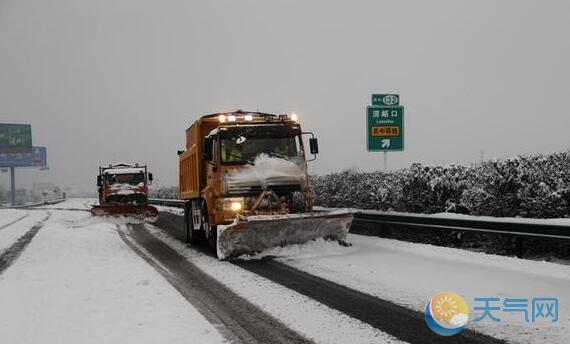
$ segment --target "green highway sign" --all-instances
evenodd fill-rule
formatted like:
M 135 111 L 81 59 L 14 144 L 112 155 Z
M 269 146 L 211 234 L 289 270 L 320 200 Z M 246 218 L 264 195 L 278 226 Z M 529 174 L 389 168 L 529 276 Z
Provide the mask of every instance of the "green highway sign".
M 399 95 L 395 94 L 372 94 L 372 105 L 375 106 L 398 106 L 399 104 Z
M 369 106 L 367 109 L 367 147 L 368 151 L 399 151 L 404 150 L 404 128 L 403 124 L 404 110 L 404 106 Z
M 0 148 L 18 148 L 25 147 L 32 148 L 32 142 L 31 125 L 27 124 L 4 124 L 0 123 Z

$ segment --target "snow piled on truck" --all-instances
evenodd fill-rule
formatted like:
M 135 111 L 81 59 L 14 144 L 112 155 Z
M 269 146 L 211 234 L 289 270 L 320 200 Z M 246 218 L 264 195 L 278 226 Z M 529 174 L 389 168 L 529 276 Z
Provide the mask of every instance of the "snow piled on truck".
M 273 157 L 263 154 L 259 154 L 254 161 L 253 165 L 249 165 L 237 171 L 228 173 L 225 178 L 226 185 L 230 189 L 244 185 L 253 186 L 260 186 L 265 190 L 268 185 L 275 184 L 285 185 L 286 184 L 300 184 L 304 177 L 305 173 L 303 169 L 293 161 L 281 158 Z

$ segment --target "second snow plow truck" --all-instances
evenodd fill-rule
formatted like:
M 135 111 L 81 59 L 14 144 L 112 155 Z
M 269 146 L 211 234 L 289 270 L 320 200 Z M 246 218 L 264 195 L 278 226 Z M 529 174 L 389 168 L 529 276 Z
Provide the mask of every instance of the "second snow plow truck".
M 332 239 L 344 243 L 352 220 L 352 215 L 349 211 L 313 212 L 312 197 L 309 190 L 306 158 L 302 135 L 310 135 L 309 144 L 311 154 L 316 155 L 318 151 L 317 141 L 313 134 L 302 132 L 296 115 L 277 115 L 239 110 L 234 112 L 218 113 L 203 116 L 186 130 L 186 151 L 179 151 L 179 198 L 186 200 L 184 214 L 186 241 L 193 243 L 207 243 L 216 252 L 219 260 L 257 252 L 271 247 L 303 243 L 318 238 Z
M 148 204 L 148 186 L 152 181 L 152 174 L 147 171 L 147 166 L 141 166 L 137 164 L 117 164 L 99 167 L 99 173 L 97 177 L 97 181 L 99 200 L 99 205 L 93 205 L 91 211 L 94 216 L 132 216 L 152 221 L 156 220 L 158 216 L 158 210 L 154 207 Z

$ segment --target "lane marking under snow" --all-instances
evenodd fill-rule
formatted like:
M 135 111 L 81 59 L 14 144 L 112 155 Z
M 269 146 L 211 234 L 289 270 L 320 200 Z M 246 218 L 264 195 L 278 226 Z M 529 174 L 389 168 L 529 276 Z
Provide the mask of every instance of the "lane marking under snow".
M 23 235 L 13 244 L 3 252 L 0 256 L 0 275 L 18 258 L 41 228 L 42 228 L 47 220 L 51 217 L 51 213 L 49 211 L 48 214 L 43 220 L 39 222 L 35 225 Z

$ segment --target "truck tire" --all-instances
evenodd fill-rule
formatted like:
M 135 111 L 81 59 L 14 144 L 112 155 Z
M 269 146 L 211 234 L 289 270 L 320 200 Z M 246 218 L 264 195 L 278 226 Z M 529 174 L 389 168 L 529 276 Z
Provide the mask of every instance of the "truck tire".
M 192 219 L 191 214 L 191 201 L 189 201 L 185 203 L 184 208 L 184 236 L 185 240 L 183 240 L 187 243 L 192 243 L 193 240 L 192 235 L 192 228 L 193 230 L 191 219 Z
M 302 192 L 297 191 L 290 194 L 288 202 L 288 205 L 290 213 L 304 213 L 308 212 L 308 206 L 306 198 L 304 193 Z
M 217 257 L 217 227 L 209 225 L 209 218 L 208 213 L 207 206 L 205 202 L 203 202 L 201 207 L 202 211 L 202 225 L 203 231 L 201 231 L 204 235 L 204 239 L 207 244 L 209 249 L 213 254 L 213 255 Z
M 185 241 L 186 243 L 195 244 L 197 245 L 205 243 L 204 237 L 205 239 L 204 230 L 195 230 L 193 222 L 192 205 L 193 202 L 201 202 L 201 200 L 192 200 L 185 203 L 184 214 L 184 219 Z

